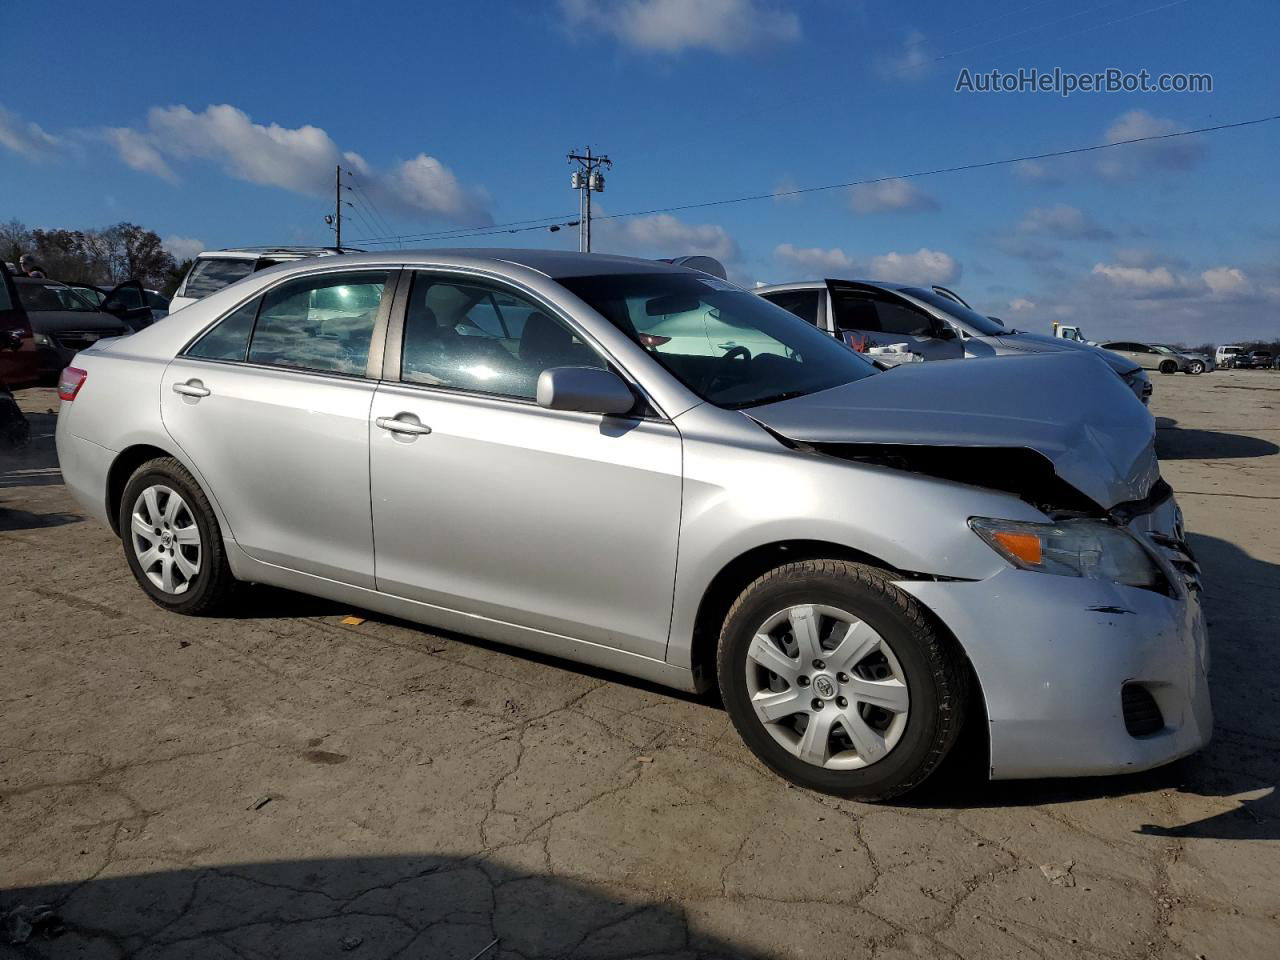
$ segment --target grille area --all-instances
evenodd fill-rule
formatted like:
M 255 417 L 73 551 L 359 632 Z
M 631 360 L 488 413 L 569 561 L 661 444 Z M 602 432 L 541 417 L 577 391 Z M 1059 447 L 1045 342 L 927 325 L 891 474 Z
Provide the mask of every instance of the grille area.
M 1147 736 L 1160 731 L 1164 726 L 1164 720 L 1158 705 L 1150 692 L 1139 684 L 1129 683 L 1122 686 L 1122 706 L 1126 730 L 1133 737 Z

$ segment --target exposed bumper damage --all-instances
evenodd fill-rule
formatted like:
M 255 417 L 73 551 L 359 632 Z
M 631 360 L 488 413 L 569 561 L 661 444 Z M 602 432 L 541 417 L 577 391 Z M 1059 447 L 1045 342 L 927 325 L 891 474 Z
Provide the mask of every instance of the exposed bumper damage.
M 1147 541 L 1160 558 L 1171 585 L 1170 595 L 1103 581 L 1053 576 L 1010 569 L 986 580 L 970 582 L 904 581 L 897 584 L 925 604 L 952 630 L 972 661 L 986 701 L 990 728 L 991 776 L 995 779 L 1109 774 L 1153 768 L 1200 749 L 1211 739 L 1212 717 L 1208 685 L 1209 652 L 1195 561 L 1183 545 L 1177 507 L 1169 496 L 1151 511 L 1132 518 L 1128 527 Z

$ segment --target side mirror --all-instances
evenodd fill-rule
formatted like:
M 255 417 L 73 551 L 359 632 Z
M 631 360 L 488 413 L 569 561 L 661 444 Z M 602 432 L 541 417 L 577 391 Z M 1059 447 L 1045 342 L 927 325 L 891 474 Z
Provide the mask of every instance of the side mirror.
M 952 327 L 943 325 L 935 335 L 937 339 L 945 341 L 954 340 L 958 338 L 958 334 Z
M 636 405 L 636 398 L 629 386 L 619 377 L 610 371 L 588 367 L 556 367 L 543 370 L 537 382 L 536 398 L 539 405 L 549 409 L 613 415 L 628 414 Z

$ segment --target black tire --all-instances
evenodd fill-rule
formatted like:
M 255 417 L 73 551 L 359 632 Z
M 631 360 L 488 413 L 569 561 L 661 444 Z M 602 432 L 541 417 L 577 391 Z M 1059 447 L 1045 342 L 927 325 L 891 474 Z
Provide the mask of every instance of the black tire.
M 118 520 L 124 552 L 131 571 L 141 587 L 157 605 L 172 612 L 194 616 L 215 616 L 225 611 L 231 602 L 237 583 L 229 567 L 216 516 L 205 494 L 188 470 L 175 458 L 161 458 L 142 464 L 132 475 L 126 485 L 119 505 Z M 199 570 L 182 594 L 169 594 L 153 583 L 144 572 L 131 542 L 133 506 L 145 489 L 157 483 L 165 485 L 178 492 L 187 505 L 200 535 L 201 562 Z
M 942 635 L 916 600 L 893 585 L 889 575 L 875 567 L 839 560 L 810 560 L 777 567 L 747 585 L 727 614 L 719 641 L 717 669 L 721 693 L 732 722 L 749 748 L 770 769 L 796 785 L 837 796 L 875 802 L 901 795 L 922 783 L 939 765 L 957 739 L 968 711 L 970 675 L 964 656 L 949 638 Z M 822 604 L 842 609 L 871 625 L 891 648 L 903 670 L 910 699 L 905 730 L 894 747 L 882 758 L 858 769 L 833 770 L 805 762 L 778 743 L 755 714 L 746 682 L 747 653 L 756 630 L 774 613 L 797 604 Z
M 1193 375 L 1203 374 L 1206 368 L 1204 362 L 1197 360 L 1190 363 L 1186 373 Z
M 1169 375 L 1176 374 L 1179 365 L 1173 360 L 1166 360 L 1161 362 L 1158 369 L 1161 374 Z

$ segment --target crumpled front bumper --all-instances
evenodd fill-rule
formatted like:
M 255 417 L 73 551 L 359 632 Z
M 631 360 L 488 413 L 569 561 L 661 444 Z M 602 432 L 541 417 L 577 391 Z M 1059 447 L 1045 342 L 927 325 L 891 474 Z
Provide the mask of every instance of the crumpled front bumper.
M 1130 528 L 1144 535 L 1165 566 L 1175 596 L 1110 583 L 1008 569 L 988 579 L 974 582 L 903 581 L 897 584 L 928 606 L 956 636 L 973 664 L 986 702 L 990 732 L 990 772 L 993 779 L 1114 774 L 1153 768 L 1199 750 L 1210 741 L 1213 723 L 1208 684 L 1209 648 L 1194 561 L 1185 553 L 1178 509 L 1171 498 L 1154 512 L 1135 519 Z M 1132 735 L 1126 725 L 1122 691 L 1126 684 L 1137 684 L 1153 698 L 1164 724 L 1154 732 Z

